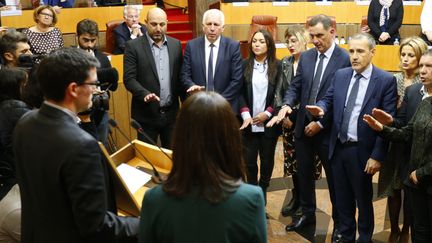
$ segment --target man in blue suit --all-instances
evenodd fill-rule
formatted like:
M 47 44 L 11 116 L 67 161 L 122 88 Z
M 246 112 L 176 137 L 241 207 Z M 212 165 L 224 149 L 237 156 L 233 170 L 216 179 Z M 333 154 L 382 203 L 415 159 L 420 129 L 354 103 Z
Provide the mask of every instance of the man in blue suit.
M 125 21 L 114 29 L 113 32 L 115 39 L 115 44 L 113 54 L 123 54 L 125 49 L 125 45 L 127 41 L 132 40 L 144 35 L 146 29 L 143 24 L 139 23 L 140 15 L 140 10 L 137 6 L 133 5 L 126 5 L 124 8 L 124 17 Z
M 214 91 L 222 95 L 231 105 L 235 113 L 238 113 L 238 98 L 242 84 L 241 82 L 242 76 L 241 59 L 239 46 L 238 42 L 221 35 L 224 29 L 224 13 L 216 9 L 211 9 L 204 12 L 202 24 L 205 36 L 196 38 L 188 42 L 186 47 L 181 74 L 181 82 L 188 94 L 201 90 Z
M 375 52 L 375 40 L 368 34 L 362 33 L 354 36 L 349 43 L 349 51 L 352 68 L 345 68 L 336 72 L 331 85 L 324 98 L 317 102 L 316 106 L 312 105 L 306 107 L 313 116 L 321 116 L 331 110 L 333 114 L 333 122 L 331 126 L 331 134 L 329 142 L 329 156 L 335 184 L 337 209 L 338 209 L 340 238 L 337 242 L 354 242 L 356 234 L 356 223 L 355 218 L 356 204 L 359 210 L 358 223 L 359 237 L 356 242 L 371 242 L 374 226 L 372 177 L 380 168 L 382 163 L 386 157 L 387 149 L 387 143 L 362 120 L 364 114 L 370 114 L 375 107 L 392 115 L 396 113 L 397 95 L 397 88 L 394 76 L 373 66 L 371 62 Z
M 314 175 L 315 159 L 317 155 L 322 163 L 325 170 L 331 200 L 333 207 L 332 212 L 332 216 L 334 223 L 334 229 L 337 230 L 338 219 L 335 207 L 335 197 L 331 170 L 328 164 L 328 145 L 329 129 L 325 129 L 331 121 L 331 114 L 328 114 L 321 119 L 315 119 L 305 110 L 305 106 L 309 104 L 314 104 L 324 96 L 330 84 L 334 74 L 338 69 L 350 66 L 349 58 L 348 54 L 334 43 L 334 37 L 335 31 L 332 21 L 328 16 L 322 15 L 316 15 L 309 22 L 308 30 L 315 48 L 306 51 L 301 55 L 298 66 L 296 75 L 284 96 L 283 105 L 278 115 L 279 122 L 299 103 L 294 132 L 296 153 L 298 164 L 298 171 L 297 171 L 300 206 L 302 213 L 300 217 L 294 218 L 292 224 L 288 225 L 286 231 L 297 230 L 309 224 L 315 223 L 316 198 L 315 193 L 315 180 Z

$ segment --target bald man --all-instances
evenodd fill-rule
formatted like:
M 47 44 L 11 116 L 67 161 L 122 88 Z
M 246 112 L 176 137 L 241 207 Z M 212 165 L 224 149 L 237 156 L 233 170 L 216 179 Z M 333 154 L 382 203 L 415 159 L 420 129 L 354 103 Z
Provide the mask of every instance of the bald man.
M 132 118 L 139 122 L 146 133 L 156 142 L 159 137 L 163 147 L 170 148 L 171 135 L 179 105 L 178 97 L 179 87 L 179 77 L 182 61 L 182 51 L 180 41 L 166 35 L 167 27 L 167 15 L 161 8 L 152 8 L 148 13 L 145 22 L 147 27 L 147 31 L 144 35 L 126 43 L 124 58 L 124 83 L 127 89 L 132 95 L 132 101 L 131 114 Z M 138 134 L 138 138 L 145 142 L 152 143 L 140 134 Z

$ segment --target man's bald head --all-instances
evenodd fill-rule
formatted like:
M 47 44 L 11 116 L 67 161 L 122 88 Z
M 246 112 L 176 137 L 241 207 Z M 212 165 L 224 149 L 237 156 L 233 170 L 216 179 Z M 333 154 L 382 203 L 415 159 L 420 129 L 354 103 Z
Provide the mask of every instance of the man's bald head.
M 151 38 L 154 42 L 160 46 L 163 42 L 165 38 L 165 34 L 167 30 L 167 16 L 164 10 L 163 10 L 159 8 L 153 8 L 148 11 L 146 20 L 145 20 L 147 28 L 148 33 Z

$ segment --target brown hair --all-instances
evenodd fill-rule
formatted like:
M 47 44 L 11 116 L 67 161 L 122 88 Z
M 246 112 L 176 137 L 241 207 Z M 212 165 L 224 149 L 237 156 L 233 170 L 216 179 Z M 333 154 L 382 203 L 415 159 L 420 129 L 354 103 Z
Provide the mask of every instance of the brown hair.
M 212 92 L 198 92 L 186 100 L 183 104 L 178 116 L 174 130 L 172 147 L 173 149 L 173 167 L 167 179 L 163 185 L 163 189 L 167 194 L 179 198 L 183 198 L 196 189 L 199 195 L 211 203 L 217 203 L 222 201 L 228 197 L 230 193 L 234 192 L 245 178 L 245 168 L 242 156 L 242 145 L 239 124 L 228 102 L 219 94 Z
M 58 19 L 57 20 L 57 15 L 53 7 L 48 5 L 41 5 L 34 10 L 33 14 L 33 18 L 36 23 L 38 23 L 38 17 L 41 12 L 45 9 L 49 9 L 52 13 L 53 17 L 52 18 L 52 22 L 51 26 L 53 26 L 57 23 Z
M 246 68 L 244 72 L 244 77 L 249 77 L 253 70 L 255 55 L 253 52 L 252 45 L 252 41 L 254 37 L 257 33 L 262 33 L 266 42 L 267 48 L 267 63 L 268 67 L 267 71 L 268 77 L 269 82 L 274 82 L 278 69 L 278 63 L 276 57 L 276 50 L 275 43 L 272 36 L 267 30 L 263 29 L 259 29 L 252 35 L 249 46 L 249 53 L 248 62 Z
M 417 66 L 420 61 L 422 55 L 428 50 L 428 46 L 423 39 L 417 36 L 412 36 L 414 37 L 408 37 L 402 40 L 402 41 L 400 44 L 399 53 L 399 57 L 401 56 L 402 48 L 405 46 L 410 46 L 413 50 L 415 54 L 417 61 Z
M 291 36 L 295 36 L 302 46 L 304 46 L 304 50 L 307 50 L 307 45 L 309 42 L 309 36 L 307 31 L 302 27 L 298 25 L 294 25 L 296 26 L 291 26 L 286 29 L 284 33 L 285 42 L 289 42 L 288 41 Z

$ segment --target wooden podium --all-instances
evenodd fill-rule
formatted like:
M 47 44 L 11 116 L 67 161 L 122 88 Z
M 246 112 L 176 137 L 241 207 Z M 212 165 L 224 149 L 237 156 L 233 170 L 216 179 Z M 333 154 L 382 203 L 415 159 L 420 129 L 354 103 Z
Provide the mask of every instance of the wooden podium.
M 123 179 L 117 171 L 117 167 L 123 163 L 125 163 L 135 168 L 138 166 L 143 167 L 153 175 L 152 168 L 140 154 L 135 150 L 138 150 L 152 163 L 160 174 L 168 174 L 172 167 L 172 161 L 155 146 L 149 144 L 135 139 L 132 144 L 128 144 L 112 155 L 109 155 L 104 146 L 100 144 L 103 152 L 109 162 L 113 181 L 116 198 L 116 203 L 120 214 L 128 215 L 139 216 L 142 202 L 146 190 L 154 186 L 156 184 L 149 182 L 134 193 L 131 192 L 126 185 Z M 167 149 L 163 149 L 165 153 L 172 157 L 172 151 Z

